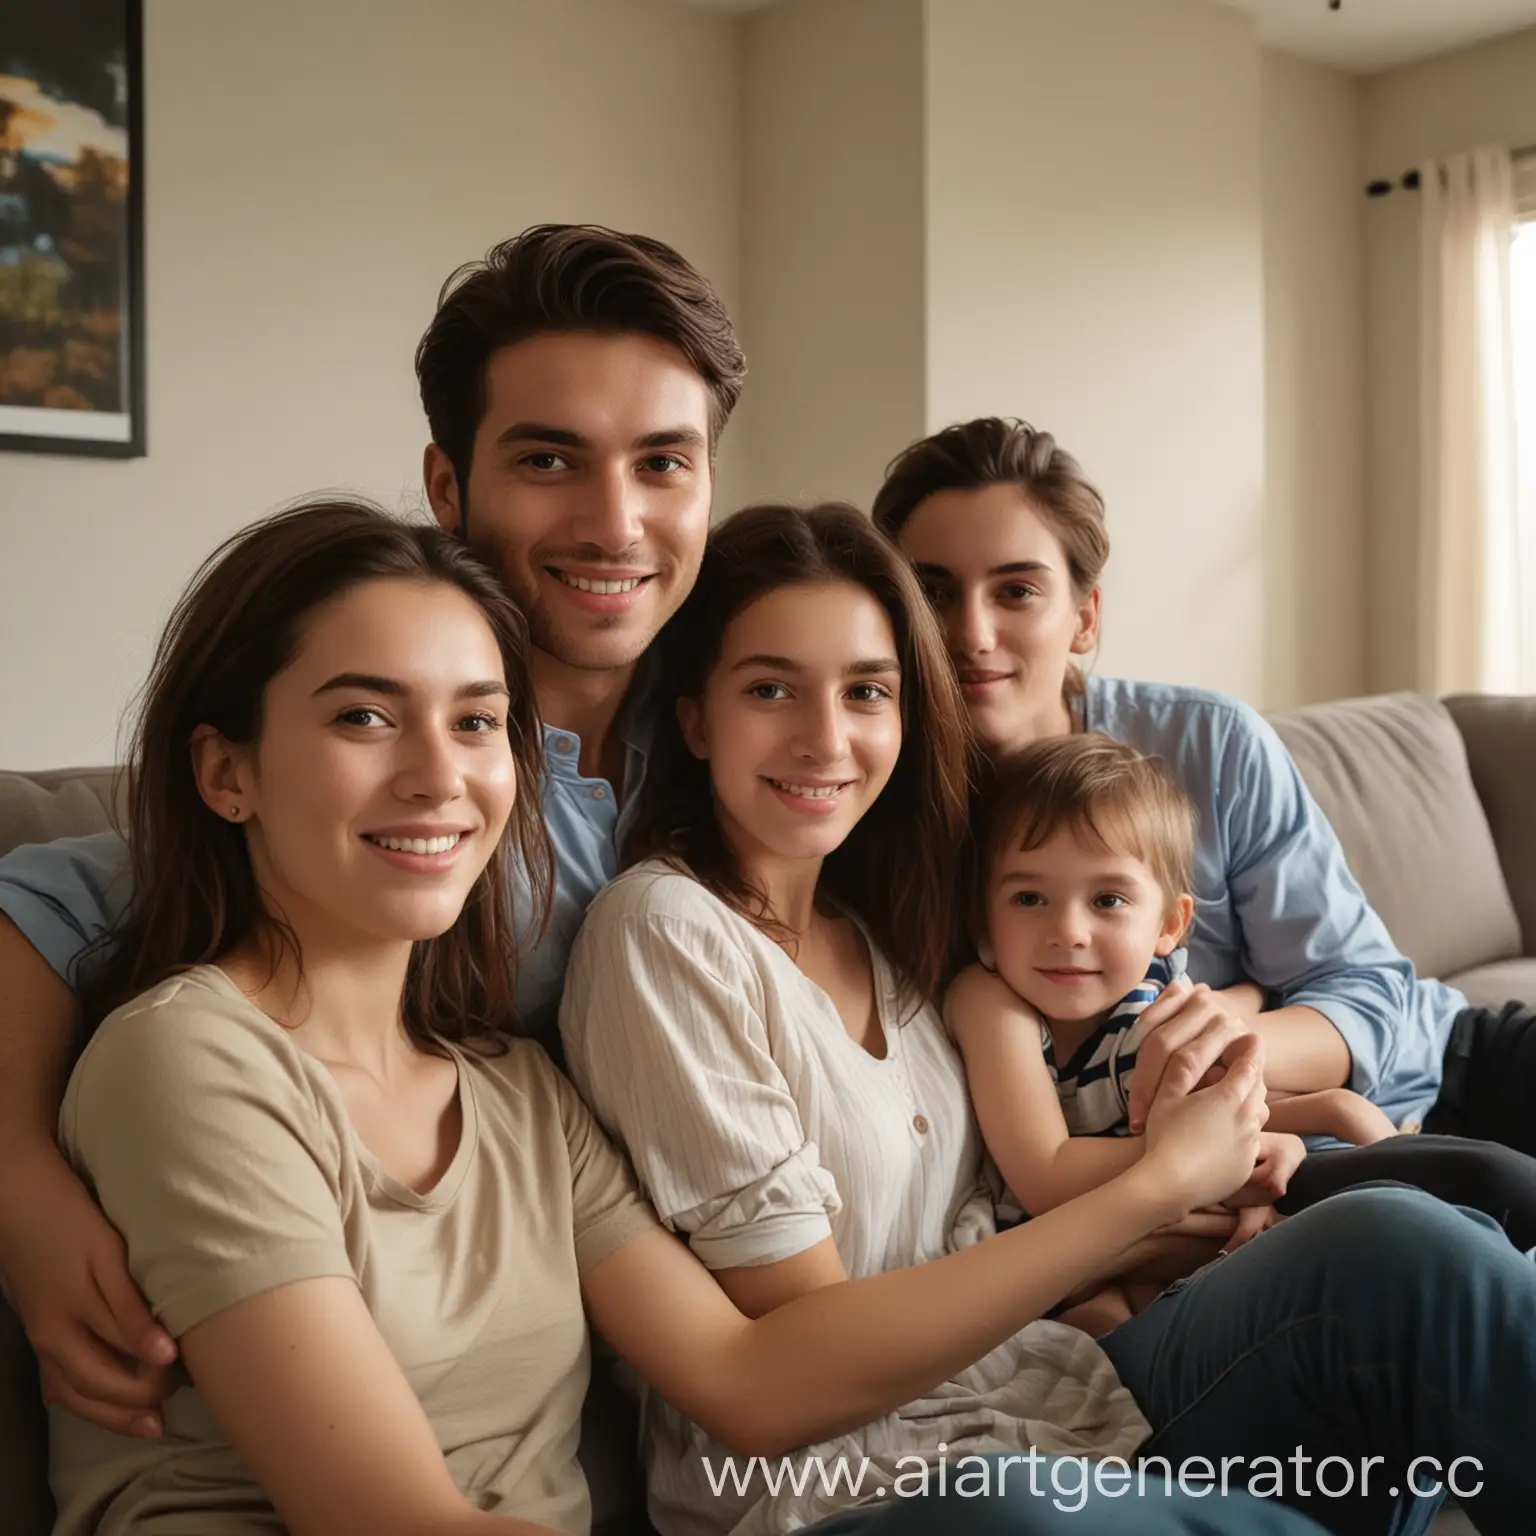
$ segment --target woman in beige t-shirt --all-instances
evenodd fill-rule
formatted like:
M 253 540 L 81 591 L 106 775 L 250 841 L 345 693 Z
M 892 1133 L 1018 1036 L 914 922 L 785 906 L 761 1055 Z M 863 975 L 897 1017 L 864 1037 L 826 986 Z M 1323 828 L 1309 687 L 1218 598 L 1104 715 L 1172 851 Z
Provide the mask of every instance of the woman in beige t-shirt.
M 510 860 L 544 892 L 550 868 L 538 810 L 539 738 L 523 616 L 459 540 L 347 501 L 299 507 L 235 536 L 196 579 L 161 640 L 132 755 L 133 902 L 86 1000 L 96 1030 L 73 1073 L 60 1117 L 61 1143 L 125 1239 L 132 1275 L 178 1345 L 191 1383 L 170 1397 L 160 1438 L 111 1434 L 55 1407 L 51 1459 L 62 1532 L 410 1536 L 586 1530 L 587 1496 L 575 1454 L 588 1366 L 588 1317 L 664 1398 L 740 1453 L 774 1455 L 872 1420 L 978 1358 L 1103 1266 L 1128 1240 L 1224 1188 L 1250 1149 L 1261 1087 L 1240 1073 L 1168 1121 L 1160 1180 L 1129 1178 L 1094 1195 L 1092 1223 L 1045 1221 L 917 1271 L 876 1277 L 751 1318 L 731 1303 L 696 1257 L 659 1227 L 619 1156 L 536 1045 L 514 1040 Z

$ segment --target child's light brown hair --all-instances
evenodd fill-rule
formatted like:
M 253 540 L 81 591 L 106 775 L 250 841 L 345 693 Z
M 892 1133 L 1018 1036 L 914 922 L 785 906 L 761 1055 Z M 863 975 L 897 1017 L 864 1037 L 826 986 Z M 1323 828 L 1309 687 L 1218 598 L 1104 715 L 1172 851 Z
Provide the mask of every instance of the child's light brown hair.
M 1044 740 L 994 762 L 974 819 L 974 919 L 978 935 L 987 932 L 986 912 L 992 872 L 1005 847 L 1025 851 L 1039 848 L 1064 828 L 1088 846 L 1112 847 L 1145 863 L 1165 895 L 1169 911 L 1191 887 L 1197 813 L 1164 762 L 1103 734 L 1083 733 Z

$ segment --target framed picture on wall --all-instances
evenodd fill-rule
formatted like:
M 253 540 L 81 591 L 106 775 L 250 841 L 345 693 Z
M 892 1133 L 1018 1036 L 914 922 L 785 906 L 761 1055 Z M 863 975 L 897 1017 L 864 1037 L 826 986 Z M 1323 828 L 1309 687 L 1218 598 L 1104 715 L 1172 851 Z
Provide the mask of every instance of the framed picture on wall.
M 129 457 L 145 454 L 143 245 L 142 0 L 4 0 L 0 5 L 0 449 Z

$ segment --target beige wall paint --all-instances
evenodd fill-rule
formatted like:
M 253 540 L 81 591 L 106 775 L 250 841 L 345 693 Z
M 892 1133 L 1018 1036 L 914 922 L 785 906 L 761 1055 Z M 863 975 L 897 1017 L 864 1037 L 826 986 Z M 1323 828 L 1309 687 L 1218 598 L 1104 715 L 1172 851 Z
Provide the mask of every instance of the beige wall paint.
M 743 278 L 749 381 L 744 417 L 751 496 L 796 500 L 842 498 L 867 508 L 888 458 L 924 430 L 923 407 L 923 0 L 788 0 L 748 18 L 745 29 Z
M 1056 432 L 1106 492 L 1115 551 L 1107 586 L 1102 670 L 1215 686 L 1264 702 L 1264 317 L 1261 258 L 1260 55 L 1248 17 L 1201 0 L 931 0 L 928 69 L 928 419 L 934 425 L 982 412 L 1016 413 Z
M 1367 623 L 1364 551 L 1364 203 L 1361 167 L 1363 85 L 1359 79 L 1267 49 L 1262 56 L 1261 116 L 1264 290 L 1265 450 L 1263 693 L 1267 707 L 1279 708 L 1365 692 Z
M 149 458 L 124 463 L 5 454 L 0 465 L 0 767 L 17 768 L 112 760 L 119 713 L 145 673 L 153 640 L 182 582 L 223 535 L 284 500 L 325 486 L 356 486 L 395 506 L 416 501 L 425 428 L 414 393 L 411 356 L 445 275 L 501 238 L 538 220 L 595 220 L 654 233 L 677 244 L 739 309 L 739 23 L 661 0 L 339 0 L 266 0 L 259 6 L 152 0 L 146 5 Z M 727 433 L 720 498 L 739 496 Z
M 1417 637 L 1414 615 L 1418 576 L 1419 431 L 1418 306 L 1418 195 L 1398 189 L 1386 198 L 1368 200 L 1366 219 L 1368 314 L 1368 559 L 1371 576 L 1369 682 L 1374 690 L 1412 686 Z M 1372 78 L 1365 88 L 1365 167 L 1368 177 L 1396 177 L 1425 158 L 1445 156 L 1496 141 L 1513 147 L 1536 144 L 1536 28 L 1489 43 L 1451 53 Z
M 1348 516 L 1360 472 L 1348 441 L 1359 397 L 1348 179 L 1360 177 L 1348 143 L 1358 89 L 1332 73 L 1260 51 L 1246 19 L 1205 0 L 799 0 L 745 19 L 652 0 L 453 0 L 451 30 L 432 0 L 272 0 L 259 16 L 194 0 L 148 0 L 150 459 L 123 463 L 6 455 L 0 467 L 0 766 L 104 760 L 165 613 L 189 571 L 221 536 L 278 503 L 322 486 L 355 486 L 398 506 L 417 504 L 422 424 L 408 361 L 443 276 L 533 219 L 595 219 L 671 238 L 717 282 L 742 324 L 751 367 L 742 415 L 724 442 L 717 509 L 762 496 L 870 498 L 888 456 L 919 431 L 981 410 L 1015 411 L 1057 431 L 1107 490 L 1114 540 L 1103 668 L 1212 684 L 1276 706 L 1362 687 L 1361 640 L 1346 595 L 1361 579 Z M 1503 101 L 1517 126 L 1536 33 L 1371 84 L 1368 168 L 1397 169 L 1430 146 L 1451 149 L 1471 104 Z M 1381 357 L 1403 338 L 1378 326 L 1370 363 L 1380 392 L 1402 385 Z M 1368 205 L 1374 238 L 1411 200 Z M 1439 69 L 1465 72 L 1448 119 Z M 1372 563 L 1385 558 L 1379 505 Z

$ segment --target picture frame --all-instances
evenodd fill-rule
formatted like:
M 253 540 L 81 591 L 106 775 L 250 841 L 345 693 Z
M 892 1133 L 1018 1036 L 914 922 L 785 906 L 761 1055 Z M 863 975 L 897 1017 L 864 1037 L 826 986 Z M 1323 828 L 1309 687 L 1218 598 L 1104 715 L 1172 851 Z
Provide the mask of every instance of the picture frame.
M 143 0 L 6 0 L 0 11 L 0 450 L 130 458 L 147 453 L 145 404 Z

